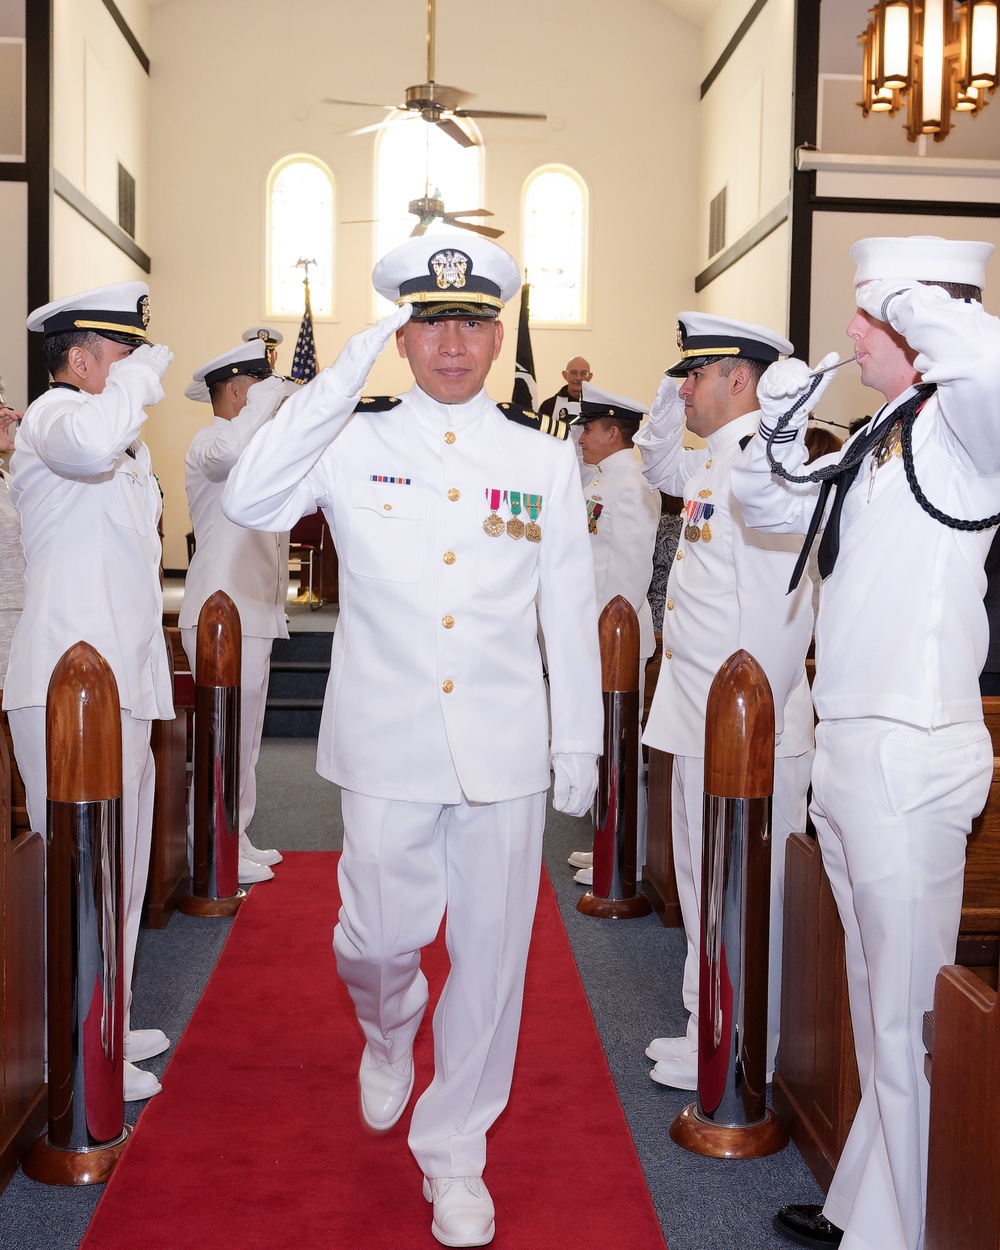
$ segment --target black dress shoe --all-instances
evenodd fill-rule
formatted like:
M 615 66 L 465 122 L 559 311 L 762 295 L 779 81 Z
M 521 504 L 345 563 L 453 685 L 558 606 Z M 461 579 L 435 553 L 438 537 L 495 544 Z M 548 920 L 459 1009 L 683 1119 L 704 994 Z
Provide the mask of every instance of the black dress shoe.
M 773 1218 L 772 1223 L 774 1230 L 787 1239 L 800 1245 L 820 1249 L 839 1246 L 843 1236 L 843 1231 L 831 1223 L 822 1213 L 822 1206 L 815 1204 L 802 1204 L 798 1205 L 788 1205 L 780 1209 Z

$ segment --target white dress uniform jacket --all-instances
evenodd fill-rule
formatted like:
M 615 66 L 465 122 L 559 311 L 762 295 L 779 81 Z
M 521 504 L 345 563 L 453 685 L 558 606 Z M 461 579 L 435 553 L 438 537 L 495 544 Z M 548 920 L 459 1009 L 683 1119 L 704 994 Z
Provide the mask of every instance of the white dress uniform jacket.
M 20 523 L 10 493 L 8 475 L 0 469 L 0 690 L 4 686 L 12 636 L 23 607 L 24 593 L 24 559 L 20 539 Z
M 12 495 L 21 518 L 23 546 L 28 568 L 24 608 L 14 635 L 3 705 L 6 710 L 45 705 L 50 672 L 67 649 L 80 640 L 88 642 L 109 662 L 117 682 L 121 707 L 138 720 L 173 719 L 174 709 L 162 623 L 162 597 L 158 577 L 161 549 L 157 526 L 162 501 L 146 447 L 137 437 L 146 418 L 143 405 L 157 402 L 164 393 L 152 368 L 127 358 L 112 365 L 103 393 L 93 396 L 68 387 L 53 387 L 30 405 L 17 431 L 12 459 Z
M 222 506 L 234 522 L 279 531 L 320 506 L 325 512 L 340 558 L 340 611 L 319 738 L 318 772 L 349 790 L 375 797 L 434 803 L 497 802 L 544 791 L 549 786 L 548 725 L 535 605 L 548 641 L 552 752 L 601 754 L 603 723 L 596 628 L 580 629 L 579 622 L 596 621 L 593 570 L 576 461 L 565 444 L 508 421 L 483 392 L 461 406 L 440 404 L 415 387 L 387 411 L 341 394 L 330 375 L 322 372 L 259 431 L 230 475 Z M 483 524 L 497 499 L 502 521 L 511 517 L 503 497 L 510 489 L 539 497 L 540 542 L 486 534 Z
M 742 443 L 758 427 L 758 411 L 736 419 L 709 436 L 707 449 L 684 450 L 682 426 L 661 439 L 646 424 L 634 437 L 643 457 L 643 473 L 654 488 L 685 498 L 681 536 L 669 578 L 662 631 L 663 659 L 643 741 L 662 751 L 689 756 L 704 756 L 705 714 L 710 687 L 720 666 L 740 647 L 752 654 L 765 670 L 775 701 L 776 757 L 799 756 L 811 749 L 813 712 L 803 663 L 812 632 L 811 586 L 806 578 L 794 595 L 785 595 L 801 542 L 759 534 L 745 525 L 730 488 L 730 473 L 743 451 Z M 685 533 L 700 507 L 699 539 L 694 541 Z
M 640 659 L 649 659 L 655 648 L 652 614 L 646 597 L 652 575 L 652 559 L 660 513 L 660 495 L 645 482 L 640 462 L 631 448 L 624 448 L 597 464 L 584 466 L 589 475 L 583 490 L 591 513 L 589 525 L 599 611 L 617 595 L 623 595 L 637 612 L 640 631 Z M 594 517 L 595 505 L 600 505 L 599 515 Z
M 231 522 L 222 511 L 222 495 L 230 471 L 256 431 L 272 416 L 285 392 L 275 384 L 257 383 L 249 388 L 244 408 L 232 421 L 215 416 L 211 424 L 196 432 L 185 459 L 185 475 L 189 509 L 197 544 L 185 581 L 185 593 L 179 617 L 179 628 L 196 628 L 201 607 L 215 591 L 222 589 L 238 608 L 243 635 L 264 638 L 288 638 L 284 609 L 288 564 L 288 534 L 253 531 Z

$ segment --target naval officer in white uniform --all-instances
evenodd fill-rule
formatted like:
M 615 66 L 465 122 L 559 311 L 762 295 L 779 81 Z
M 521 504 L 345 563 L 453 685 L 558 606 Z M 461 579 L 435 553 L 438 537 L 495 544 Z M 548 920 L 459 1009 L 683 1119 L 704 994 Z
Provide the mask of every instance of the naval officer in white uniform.
M 164 397 L 160 381 L 172 357 L 168 349 L 148 342 L 148 287 L 129 281 L 58 300 L 31 312 L 27 329 L 43 334 L 52 387 L 29 406 L 15 436 L 11 493 L 19 514 L 26 564 L 24 609 L 13 638 L 4 699 L 33 829 L 46 829 L 45 702 L 50 675 L 62 654 L 80 640 L 90 643 L 105 659 L 115 675 L 121 704 L 123 763 L 123 979 L 125 990 L 125 1100 L 145 1099 L 161 1090 L 155 1076 L 134 1064 L 164 1051 L 170 1043 L 160 1029 L 130 1029 L 131 983 L 151 847 L 154 768 L 150 745 L 151 721 L 175 717 L 162 622 L 162 597 L 159 580 L 161 495 L 141 433 L 149 407 Z
M 687 944 L 682 997 L 689 1016 L 685 1036 L 653 1039 L 645 1053 L 656 1062 L 650 1077 L 666 1086 L 697 1089 L 697 1062 L 705 723 L 708 694 L 719 667 L 738 649 L 746 649 L 764 667 L 774 698 L 776 744 L 772 825 L 768 1010 L 767 1073 L 773 1072 L 778 1042 L 780 990 L 784 847 L 788 834 L 804 829 L 813 740 L 813 716 L 804 662 L 814 623 L 808 580 L 790 597 L 786 593 L 799 544 L 787 538 L 762 535 L 746 526 L 730 490 L 730 473 L 758 426 L 757 382 L 767 365 L 793 349 L 790 342 L 767 328 L 710 314 L 683 311 L 679 317 L 680 361 L 668 370 L 646 425 L 636 436 L 647 480 L 658 489 L 684 498 L 682 534 L 669 577 L 662 632 L 663 657 L 643 742 L 673 756 L 671 808 L 674 864 Z M 683 449 L 684 425 L 708 444 L 697 451 Z
M 435 1073 L 413 1110 L 408 1142 L 425 1176 L 423 1194 L 433 1205 L 432 1233 L 446 1246 L 484 1245 L 494 1237 L 494 1207 L 483 1179 L 487 1131 L 507 1102 L 515 1054 L 527 951 L 536 899 L 551 752 L 557 809 L 582 816 L 592 801 L 602 740 L 602 705 L 593 570 L 577 464 L 569 442 L 540 434 L 539 418 L 491 402 L 482 386 L 502 344 L 501 306 L 521 288 L 513 258 L 492 242 L 455 232 L 408 240 L 378 262 L 372 281 L 400 310 L 348 342 L 337 361 L 291 398 L 253 440 L 228 478 L 223 507 L 237 523 L 269 530 L 289 528 L 301 515 L 323 508 L 340 555 L 340 611 L 319 739 L 318 771 L 342 787 L 345 838 L 339 874 L 343 904 L 333 941 L 339 970 L 352 995 L 365 1041 L 359 1074 L 363 1117 L 372 1128 L 389 1129 L 403 1114 L 413 1086 L 412 1044 L 428 998 L 419 950 L 433 939 L 446 908 L 451 970 L 434 1017 Z M 392 337 L 413 372 L 416 385 L 399 399 L 360 400 L 371 365 Z M 548 640 L 551 738 L 537 634 L 538 618 Z
M 647 484 L 632 440 L 647 410 L 636 402 L 583 383 L 581 409 L 574 422 L 586 474 L 584 488 L 599 613 L 615 596 L 622 595 L 636 611 L 639 625 L 639 712 L 644 708 L 645 664 L 656 648 L 651 610 L 646 597 L 652 575 L 653 557 L 660 512 L 660 495 Z M 646 835 L 646 792 L 640 751 L 637 815 L 637 867 L 640 873 L 645 861 Z M 572 852 L 568 862 L 578 869 L 574 879 L 582 885 L 593 885 L 593 850 Z
M 213 405 L 213 422 L 196 433 L 185 457 L 185 482 L 196 549 L 187 573 L 179 623 L 184 651 L 195 674 L 198 618 L 205 601 L 219 589 L 229 595 L 238 610 L 242 635 L 239 805 L 239 882 L 248 883 L 273 878 L 272 866 L 282 860 L 279 851 L 254 847 L 246 833 L 256 807 L 255 769 L 260 750 L 273 639 L 288 637 L 285 610 L 288 564 L 288 533 L 263 533 L 233 524 L 222 512 L 222 496 L 228 474 L 253 435 L 275 412 L 287 393 L 285 380 L 273 375 L 268 340 L 257 336 L 199 367 L 185 392 L 188 398 Z
M 824 492 L 816 519 L 827 518 L 819 553 L 821 584 L 813 694 L 819 718 L 811 813 L 846 936 L 847 975 L 862 1098 L 824 1206 L 794 1205 L 778 1211 L 773 1226 L 797 1244 L 853 1250 L 918 1250 L 923 1244 L 929 1094 L 921 1035 L 923 1013 L 932 1008 L 937 971 L 954 960 L 961 908 L 966 838 L 988 795 L 994 760 L 977 681 L 989 645 L 983 568 L 993 529 L 954 529 L 946 519 L 981 520 L 1000 511 L 1000 320 L 987 314 L 979 301 L 992 244 L 920 237 L 864 239 L 852 247 L 858 312 L 847 327 L 864 384 L 881 393 L 887 402 L 842 450 L 803 469 L 805 413 L 821 392 L 818 387 L 779 434 L 773 452 L 793 475 L 858 462 L 856 473 L 838 479 L 833 504 Z M 747 521 L 778 533 L 806 534 L 817 503 L 818 485 L 788 484 L 771 474 L 765 443 L 783 414 L 816 384 L 804 362 L 791 360 L 774 367 L 762 379 L 760 432 L 732 476 Z M 928 513 L 907 481 L 903 435 L 908 428 L 917 485 L 939 516 Z

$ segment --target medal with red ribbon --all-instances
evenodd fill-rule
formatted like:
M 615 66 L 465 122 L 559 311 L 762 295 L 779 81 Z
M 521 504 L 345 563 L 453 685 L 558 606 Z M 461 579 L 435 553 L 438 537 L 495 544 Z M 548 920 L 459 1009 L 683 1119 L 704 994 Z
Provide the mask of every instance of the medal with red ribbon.
M 491 511 L 483 523 L 483 528 L 486 534 L 492 537 L 501 536 L 505 531 L 506 527 L 498 512 L 502 495 L 505 499 L 507 494 L 499 489 L 487 488 L 484 493 Z

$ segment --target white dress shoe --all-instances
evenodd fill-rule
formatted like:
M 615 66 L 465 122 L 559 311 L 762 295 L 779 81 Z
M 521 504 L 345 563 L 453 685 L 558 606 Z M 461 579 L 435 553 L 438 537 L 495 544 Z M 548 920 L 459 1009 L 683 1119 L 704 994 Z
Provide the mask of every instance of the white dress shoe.
M 381 1132 L 392 1128 L 403 1114 L 413 1089 L 415 1078 L 412 1052 L 394 1063 L 377 1061 L 366 1044 L 362 1057 L 359 1073 L 362 1115 L 365 1122 L 374 1130 Z
M 654 1038 L 645 1049 L 645 1055 L 655 1062 L 682 1058 L 691 1053 L 696 1053 L 698 1047 L 685 1034 L 677 1037 Z
M 148 1059 L 164 1052 L 170 1045 L 170 1041 L 162 1031 L 157 1029 L 133 1029 L 126 1034 L 124 1040 L 124 1056 L 126 1060 L 136 1062 Z
M 238 883 L 243 884 L 250 884 L 273 879 L 273 871 L 267 865 L 255 863 L 241 855 L 238 862 Z
M 124 1063 L 124 1102 L 145 1100 L 161 1092 L 162 1087 L 154 1074 L 137 1067 L 126 1059 Z
M 488 1190 L 480 1177 L 448 1177 L 432 1179 L 425 1177 L 423 1181 L 423 1197 L 433 1204 L 432 1234 L 441 1244 L 451 1247 L 472 1247 L 486 1245 L 493 1240 L 495 1233 L 495 1208 Z
M 592 868 L 593 864 L 593 851 L 574 851 L 568 858 L 567 862 L 571 866 L 577 869 L 588 868 Z
M 275 849 L 261 849 L 254 846 L 245 833 L 240 833 L 239 850 L 240 857 L 258 865 L 272 866 L 282 862 L 282 855 Z
M 574 875 L 573 880 L 580 885 L 593 886 L 593 867 L 585 867 L 579 869 Z
M 658 1061 L 650 1073 L 651 1079 L 662 1085 L 676 1089 L 692 1091 L 696 1090 L 698 1085 L 698 1074 L 697 1051 L 689 1051 L 687 1055 Z

